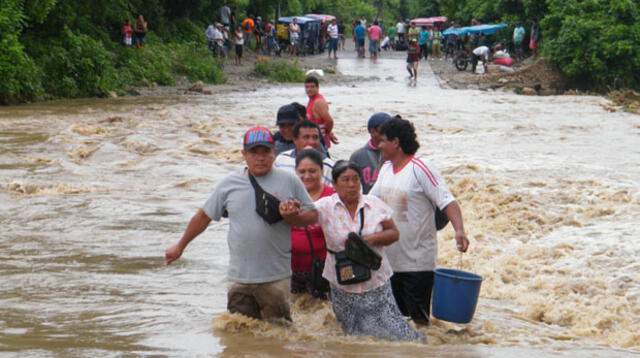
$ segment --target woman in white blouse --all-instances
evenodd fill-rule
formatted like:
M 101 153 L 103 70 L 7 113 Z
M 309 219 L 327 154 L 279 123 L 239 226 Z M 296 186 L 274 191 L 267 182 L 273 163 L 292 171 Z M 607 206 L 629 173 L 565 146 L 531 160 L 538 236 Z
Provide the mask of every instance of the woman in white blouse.
M 360 169 L 354 162 L 338 161 L 334 166 L 332 174 L 334 188 L 336 193 L 329 197 L 322 198 L 315 203 L 319 216 L 319 223 L 324 231 L 327 247 L 331 251 L 338 252 L 343 250 L 349 233 L 361 231 L 361 236 L 382 258 L 382 263 L 378 270 L 371 270 L 371 279 L 360 283 L 342 285 L 338 283 L 335 266 L 335 254 L 328 254 L 324 269 L 323 276 L 331 283 L 331 297 L 333 309 L 337 319 L 347 334 L 397 340 L 424 340 L 423 334 L 412 330 L 400 312 L 394 300 L 389 280 L 392 270 L 383 249 L 399 239 L 399 233 L 391 217 L 392 211 L 383 201 L 373 196 L 361 195 Z M 364 219 L 361 225 L 361 215 Z

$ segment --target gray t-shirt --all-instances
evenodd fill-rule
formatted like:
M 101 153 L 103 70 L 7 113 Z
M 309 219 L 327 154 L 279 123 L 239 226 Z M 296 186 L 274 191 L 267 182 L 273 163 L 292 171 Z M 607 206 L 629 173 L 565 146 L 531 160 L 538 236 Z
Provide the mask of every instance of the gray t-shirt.
M 370 140 L 365 146 L 359 149 L 351 155 L 350 160 L 358 165 L 361 169 L 361 181 L 363 190 L 363 194 L 367 195 L 374 185 L 377 179 L 383 160 L 381 151 L 372 145 Z
M 256 213 L 255 193 L 248 177 L 244 172 L 232 174 L 221 181 L 205 204 L 203 209 L 207 216 L 213 220 L 219 221 L 226 209 L 229 219 L 229 229 L 227 237 L 230 253 L 228 275 L 229 280 L 240 283 L 259 283 L 275 281 L 291 276 L 291 250 L 290 225 L 283 220 L 277 223 L 270 225 Z M 292 198 L 299 200 L 303 209 L 311 210 L 315 209 L 313 202 L 300 180 L 294 175 L 284 170 L 272 168 L 268 174 L 255 178 L 262 188 L 282 201 Z
M 227 25 L 231 22 L 230 21 L 231 9 L 227 6 L 225 5 L 220 8 L 220 20 L 222 24 Z

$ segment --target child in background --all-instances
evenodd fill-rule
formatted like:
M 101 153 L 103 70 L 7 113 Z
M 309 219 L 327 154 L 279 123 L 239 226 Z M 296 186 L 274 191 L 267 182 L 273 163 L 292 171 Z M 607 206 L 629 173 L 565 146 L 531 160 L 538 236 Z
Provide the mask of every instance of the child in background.
M 243 49 L 244 41 L 243 33 L 241 28 L 237 28 L 235 34 L 235 65 L 242 65 L 242 61 L 241 61 L 243 53 Z
M 126 46 L 131 46 L 132 44 L 133 31 L 130 20 L 126 20 L 124 25 L 122 29 L 123 40 L 123 44 Z
M 407 52 L 408 56 L 407 57 L 407 69 L 410 74 L 410 78 L 417 79 L 417 71 L 419 63 L 420 57 L 420 48 L 418 45 L 417 40 L 414 38 L 410 40 L 408 45 Z

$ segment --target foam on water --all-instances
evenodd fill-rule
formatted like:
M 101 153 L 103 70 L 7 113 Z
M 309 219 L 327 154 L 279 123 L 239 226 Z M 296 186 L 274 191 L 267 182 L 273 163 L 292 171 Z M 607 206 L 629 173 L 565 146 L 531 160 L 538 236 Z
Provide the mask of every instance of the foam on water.
M 422 64 L 417 86 L 408 87 L 404 80 L 404 62 L 385 59 L 375 63 L 341 60 L 341 72 L 385 73 L 384 80 L 323 85 L 341 143 L 330 150 L 334 159 L 345 158 L 367 142 L 366 119 L 375 111 L 398 113 L 414 122 L 422 145 L 418 154 L 441 170 L 462 208 L 471 248 L 460 260 L 450 227 L 439 233 L 438 265 L 471 271 L 484 276 L 478 310 L 470 325 L 458 325 L 435 320 L 432 326 L 420 329 L 427 335 L 427 345 L 388 342 L 344 336 L 328 303 L 298 296 L 293 303 L 293 325 L 285 327 L 226 313 L 225 277 L 227 266 L 226 222 L 213 223 L 174 266 L 162 267 L 162 249 L 178 240 L 189 219 L 223 177 L 242 168 L 241 135 L 255 124 L 274 128 L 276 107 L 294 101 L 307 102 L 301 86 L 262 88 L 247 97 L 243 92 L 184 98 L 122 98 L 114 100 L 84 100 L 11 108 L 0 114 L 0 252 L 0 272 L 3 277 L 0 303 L 8 317 L 0 319 L 0 348 L 35 356 L 66 355 L 116 355 L 120 352 L 167 355 L 219 354 L 232 357 L 249 353 L 266 356 L 362 356 L 364 351 L 375 356 L 503 356 L 576 355 L 615 357 L 637 354 L 640 349 L 640 248 L 639 136 L 637 116 L 602 109 L 602 97 L 525 97 L 507 93 L 441 90 Z M 178 329 L 185 342 L 194 342 L 193 348 L 174 339 Z M 610 348 L 632 348 L 631 353 Z

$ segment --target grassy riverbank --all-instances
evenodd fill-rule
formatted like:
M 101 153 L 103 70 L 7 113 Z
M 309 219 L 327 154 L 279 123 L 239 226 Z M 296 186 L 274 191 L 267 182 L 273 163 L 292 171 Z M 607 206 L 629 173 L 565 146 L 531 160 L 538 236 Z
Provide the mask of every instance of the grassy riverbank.
M 218 63 L 202 43 L 187 42 L 181 43 L 164 43 L 152 40 L 150 44 L 142 48 L 118 46 L 109 50 L 100 42 L 83 35 L 75 35 L 68 30 L 64 37 L 53 43 L 34 46 L 31 50 L 32 56 L 38 60 L 30 62 L 28 73 L 14 80 L 0 98 L 0 103 L 11 103 L 52 99 L 103 96 L 115 93 L 119 95 L 125 94 L 131 86 L 174 85 L 176 76 L 185 76 L 191 81 L 201 81 L 214 84 L 225 83 L 225 77 Z

